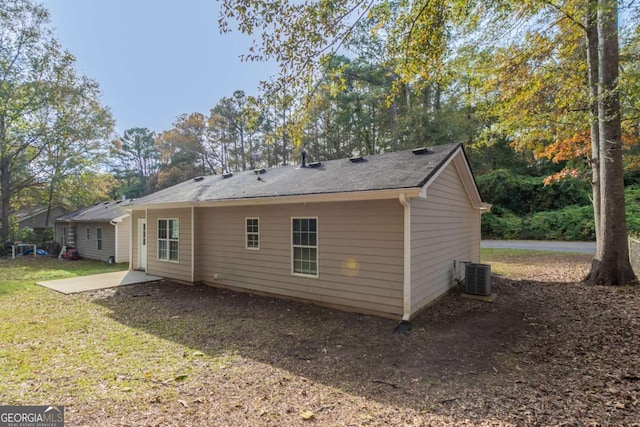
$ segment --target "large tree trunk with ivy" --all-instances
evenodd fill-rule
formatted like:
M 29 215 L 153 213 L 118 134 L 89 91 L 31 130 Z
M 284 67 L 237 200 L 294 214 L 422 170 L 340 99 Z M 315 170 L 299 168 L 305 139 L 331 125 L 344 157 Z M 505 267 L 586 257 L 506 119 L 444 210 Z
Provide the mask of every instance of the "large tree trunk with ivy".
M 617 21 L 617 0 L 598 0 L 597 22 L 598 34 L 598 101 L 599 159 L 598 166 L 600 198 L 599 236 L 596 255 L 593 261 L 591 270 L 586 281 L 593 284 L 624 285 L 637 280 L 630 264 L 627 238 L 622 153 L 619 92 L 618 87 L 618 71 L 619 63 Z

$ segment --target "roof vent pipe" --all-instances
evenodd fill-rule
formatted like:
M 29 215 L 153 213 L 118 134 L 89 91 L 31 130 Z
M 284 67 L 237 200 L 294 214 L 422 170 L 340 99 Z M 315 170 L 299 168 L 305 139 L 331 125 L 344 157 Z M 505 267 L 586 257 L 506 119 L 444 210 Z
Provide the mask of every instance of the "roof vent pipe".
M 305 168 L 306 166 L 306 159 L 307 153 L 304 151 L 302 151 L 301 156 L 301 168 Z

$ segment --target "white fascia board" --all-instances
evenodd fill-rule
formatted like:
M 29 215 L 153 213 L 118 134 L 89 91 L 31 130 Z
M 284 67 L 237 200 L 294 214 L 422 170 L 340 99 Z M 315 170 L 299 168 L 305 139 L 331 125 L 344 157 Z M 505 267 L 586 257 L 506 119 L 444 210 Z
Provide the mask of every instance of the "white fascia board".
M 129 216 L 129 213 L 127 213 L 110 220 L 113 222 L 122 222 L 125 218 Z

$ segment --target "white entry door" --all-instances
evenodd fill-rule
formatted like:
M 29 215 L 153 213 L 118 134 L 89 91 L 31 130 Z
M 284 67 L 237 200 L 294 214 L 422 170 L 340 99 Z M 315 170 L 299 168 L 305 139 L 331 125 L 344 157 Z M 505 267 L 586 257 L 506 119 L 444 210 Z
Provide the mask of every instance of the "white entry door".
M 138 253 L 138 269 L 146 271 L 147 265 L 147 223 L 146 219 L 138 219 L 138 232 L 139 236 Z

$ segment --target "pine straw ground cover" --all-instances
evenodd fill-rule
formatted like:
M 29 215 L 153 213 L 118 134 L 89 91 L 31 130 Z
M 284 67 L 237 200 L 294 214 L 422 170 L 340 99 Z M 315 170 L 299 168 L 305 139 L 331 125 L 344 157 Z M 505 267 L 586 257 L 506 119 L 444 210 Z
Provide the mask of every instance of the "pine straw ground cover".
M 20 282 L 1 282 L 0 296 L 0 404 L 65 404 L 67 426 L 459 426 L 640 426 L 640 287 L 591 287 L 575 282 L 587 271 L 589 256 L 535 253 L 485 252 L 485 262 L 493 263 L 496 272 L 511 275 L 492 279 L 498 300 L 492 304 L 465 299 L 455 291 L 418 315 L 408 336 L 392 333 L 397 321 L 330 310 L 319 307 L 198 286 L 193 287 L 161 282 L 67 296 L 33 285 L 28 272 Z M 0 260 L 2 270 L 12 268 Z

